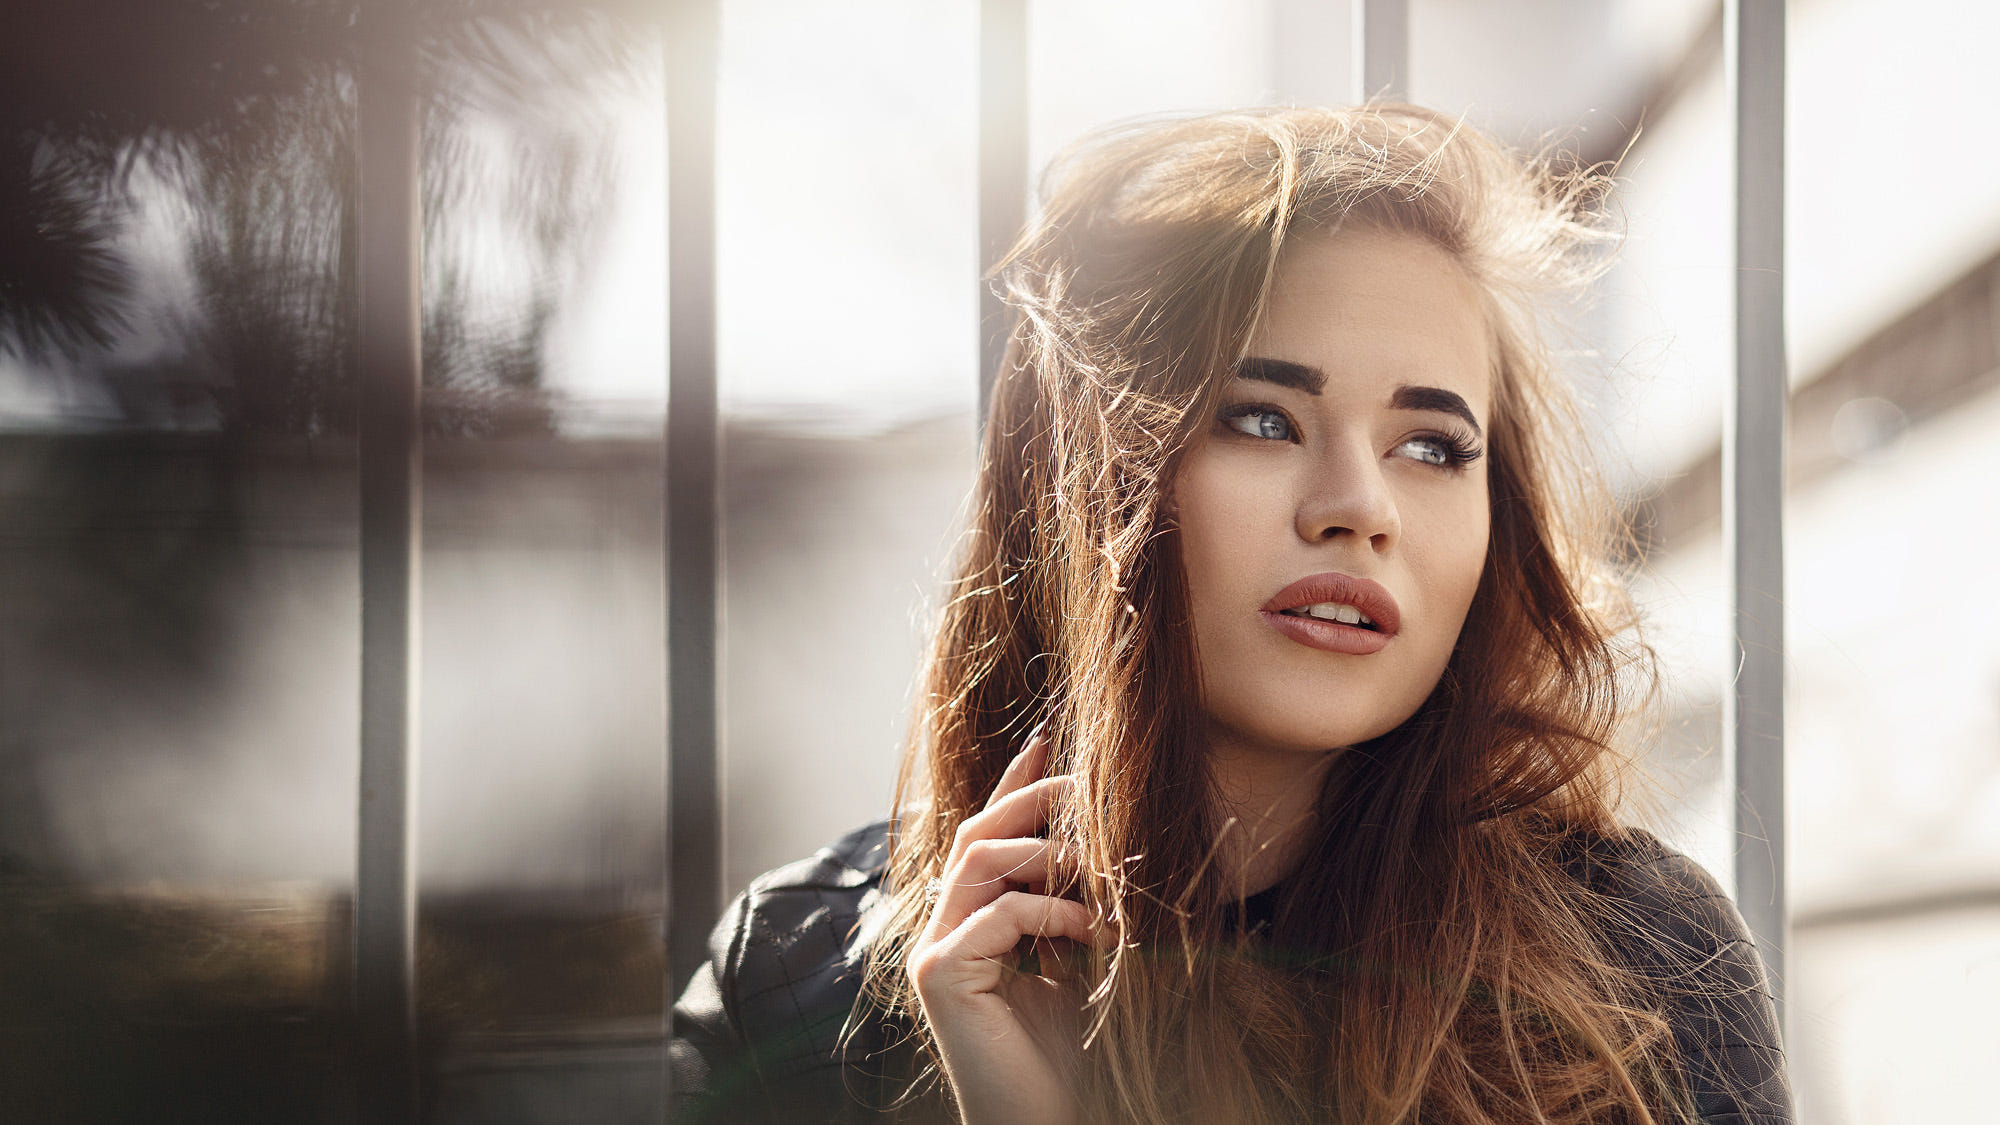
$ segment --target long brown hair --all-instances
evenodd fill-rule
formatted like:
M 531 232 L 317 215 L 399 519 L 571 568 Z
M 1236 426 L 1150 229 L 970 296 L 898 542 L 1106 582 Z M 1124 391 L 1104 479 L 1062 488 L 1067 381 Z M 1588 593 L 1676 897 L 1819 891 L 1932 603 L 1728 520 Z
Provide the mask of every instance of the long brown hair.
M 995 273 L 1017 318 L 991 404 L 969 530 L 928 661 L 898 794 L 885 920 L 870 953 L 863 1004 L 906 1017 L 929 1045 L 903 965 L 960 822 L 979 810 L 1032 727 L 1047 721 L 1052 769 L 1080 779 L 1048 830 L 1077 872 L 1055 889 L 1096 907 L 1124 939 L 1117 949 L 1079 953 L 1072 980 L 1087 1028 L 1075 1078 L 1090 1121 L 1568 1122 L 1682 1120 L 1667 1028 L 1603 939 L 1605 910 L 1561 860 L 1577 838 L 1616 839 L 1613 739 L 1646 669 L 1610 551 L 1617 528 L 1536 321 L 1545 297 L 1589 275 L 1608 240 L 1600 176 L 1521 158 L 1452 120 L 1411 106 L 1377 104 L 1353 109 L 1278 109 L 1133 125 L 1101 135 L 1057 161 L 1044 184 L 1042 212 Z M 1457 647 L 1429 699 L 1396 731 L 1337 755 L 1324 780 L 1311 844 L 1264 939 L 1249 941 L 1231 909 L 1233 876 L 1210 862 L 1227 827 L 1199 739 L 1200 685 L 1168 496 L 1181 457 L 1251 336 L 1287 237 L 1351 224 L 1415 233 L 1454 255 L 1484 293 L 1496 360 L 1489 478 L 1492 530 L 1485 569 Z

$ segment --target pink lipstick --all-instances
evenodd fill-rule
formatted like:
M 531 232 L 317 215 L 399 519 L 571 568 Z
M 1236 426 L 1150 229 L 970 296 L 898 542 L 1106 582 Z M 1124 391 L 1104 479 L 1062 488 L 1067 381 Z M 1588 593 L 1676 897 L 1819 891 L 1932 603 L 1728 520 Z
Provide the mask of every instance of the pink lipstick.
M 1311 648 L 1342 654 L 1365 655 L 1381 651 L 1400 628 L 1400 613 L 1392 596 L 1377 582 L 1332 572 L 1310 576 L 1291 584 L 1272 597 L 1261 609 L 1266 622 L 1288 638 Z M 1315 606 L 1322 612 L 1360 619 L 1349 622 L 1312 614 Z

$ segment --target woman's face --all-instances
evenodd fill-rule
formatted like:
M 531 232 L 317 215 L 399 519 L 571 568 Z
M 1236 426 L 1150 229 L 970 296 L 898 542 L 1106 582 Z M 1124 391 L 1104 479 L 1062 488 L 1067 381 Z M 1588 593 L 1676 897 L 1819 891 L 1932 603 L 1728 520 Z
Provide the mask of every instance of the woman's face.
M 1214 417 L 1192 443 L 1172 488 L 1208 718 L 1219 749 L 1313 751 L 1346 746 L 1386 733 L 1411 716 L 1436 684 L 1458 637 L 1482 571 L 1489 533 L 1486 439 L 1491 407 L 1491 345 L 1474 284 L 1449 254 L 1417 236 L 1353 228 L 1298 237 L 1281 253 L 1270 306 Z

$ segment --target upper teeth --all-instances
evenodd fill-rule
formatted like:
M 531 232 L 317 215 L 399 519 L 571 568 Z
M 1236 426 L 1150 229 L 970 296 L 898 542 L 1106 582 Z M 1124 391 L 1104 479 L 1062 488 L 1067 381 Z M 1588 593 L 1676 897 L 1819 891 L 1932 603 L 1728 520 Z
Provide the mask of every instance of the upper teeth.
M 1302 613 L 1319 619 L 1336 621 L 1347 624 L 1364 624 L 1372 626 L 1376 623 L 1351 605 L 1327 602 L 1298 607 L 1294 612 Z

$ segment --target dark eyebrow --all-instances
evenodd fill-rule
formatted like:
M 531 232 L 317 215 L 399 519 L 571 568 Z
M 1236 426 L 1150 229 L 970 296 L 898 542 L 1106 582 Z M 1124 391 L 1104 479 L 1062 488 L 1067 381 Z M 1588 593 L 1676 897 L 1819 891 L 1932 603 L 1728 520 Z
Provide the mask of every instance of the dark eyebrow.
M 1327 375 L 1320 369 L 1310 365 L 1266 357 L 1246 357 L 1235 366 L 1236 378 L 1261 381 L 1293 389 L 1315 396 L 1322 394 Z M 1390 403 L 1392 409 L 1446 413 L 1460 418 L 1470 425 L 1476 436 L 1483 437 L 1483 429 L 1466 400 L 1456 393 L 1442 388 L 1418 385 L 1401 385 L 1393 392 Z
M 1398 409 L 1447 413 L 1461 418 L 1471 426 L 1476 436 L 1483 436 L 1483 430 L 1467 402 L 1458 394 L 1441 388 L 1415 385 L 1404 385 L 1397 388 L 1391 399 L 1390 407 Z
M 1318 396 L 1326 383 L 1325 373 L 1313 366 L 1271 358 L 1247 357 L 1238 362 L 1235 368 L 1236 377 L 1270 383 Z

